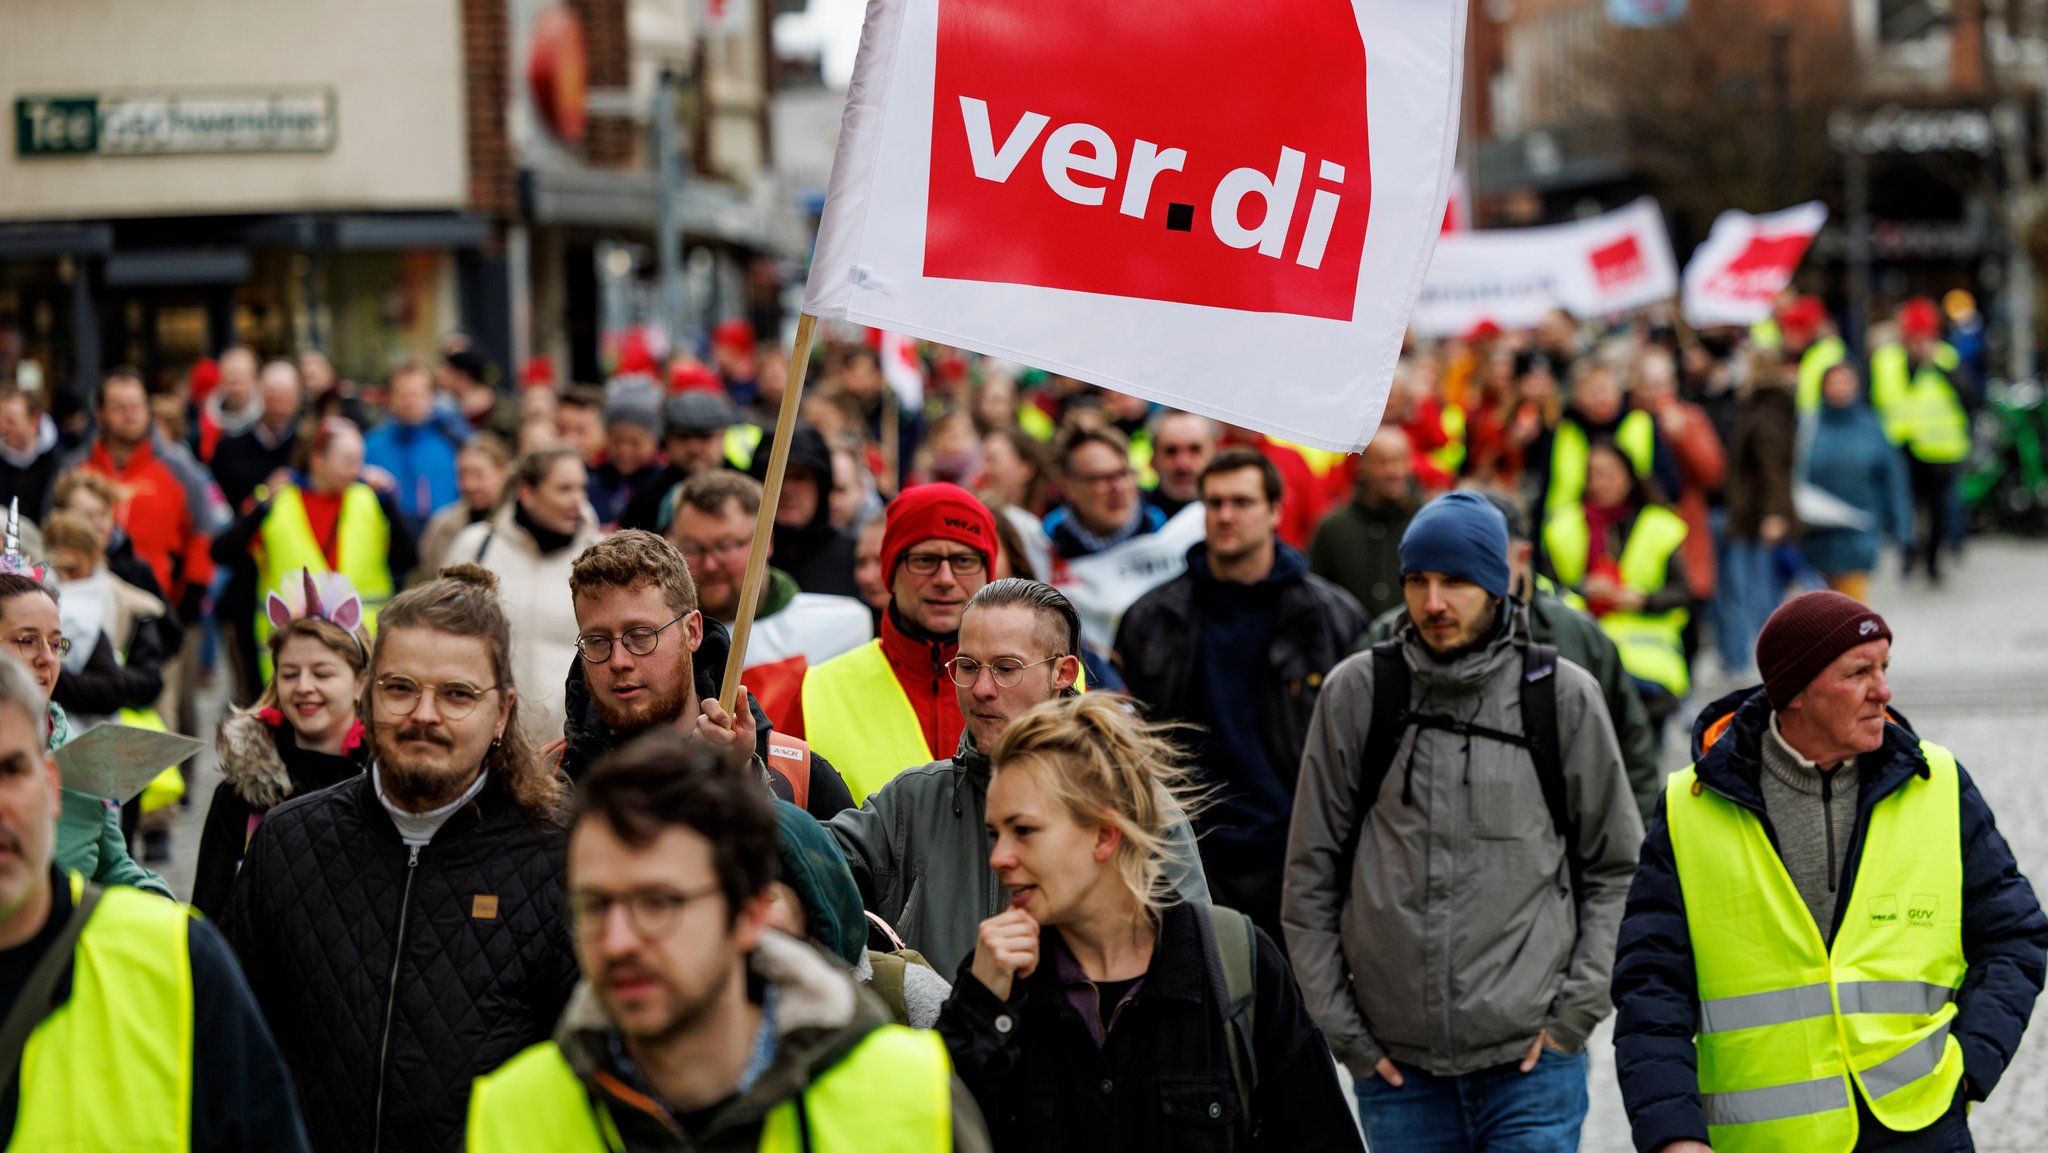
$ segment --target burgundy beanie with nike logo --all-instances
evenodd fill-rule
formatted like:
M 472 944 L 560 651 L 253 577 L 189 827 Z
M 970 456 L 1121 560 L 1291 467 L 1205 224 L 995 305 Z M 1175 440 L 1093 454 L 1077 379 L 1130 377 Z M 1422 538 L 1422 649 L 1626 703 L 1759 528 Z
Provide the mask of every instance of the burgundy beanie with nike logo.
M 1773 708 L 1782 709 L 1845 651 L 1878 639 L 1890 640 L 1893 635 L 1882 617 L 1863 603 L 1835 591 L 1814 591 L 1792 598 L 1779 607 L 1768 620 L 1757 639 L 1756 659 L 1767 696 Z

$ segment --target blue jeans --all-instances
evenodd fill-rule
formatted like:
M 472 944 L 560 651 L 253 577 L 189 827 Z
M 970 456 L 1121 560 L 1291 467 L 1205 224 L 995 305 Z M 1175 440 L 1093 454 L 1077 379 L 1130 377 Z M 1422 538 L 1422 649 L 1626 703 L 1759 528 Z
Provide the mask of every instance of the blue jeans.
M 1356 1081 L 1355 1088 L 1369 1153 L 1573 1153 L 1578 1149 L 1582 1124 L 1588 1110 L 1588 1070 L 1585 1052 L 1565 1056 L 1545 1047 L 1534 1070 L 1524 1075 L 1515 1062 L 1455 1077 L 1438 1077 L 1408 1066 L 1399 1066 L 1405 1083 L 1397 1089 L 1376 1076 Z
M 1758 633 L 1781 599 L 1783 588 L 1773 549 L 1756 541 L 1727 539 L 1725 559 L 1719 573 L 1716 595 L 1716 643 L 1724 670 L 1732 674 L 1744 673 L 1754 667 L 1754 644 Z

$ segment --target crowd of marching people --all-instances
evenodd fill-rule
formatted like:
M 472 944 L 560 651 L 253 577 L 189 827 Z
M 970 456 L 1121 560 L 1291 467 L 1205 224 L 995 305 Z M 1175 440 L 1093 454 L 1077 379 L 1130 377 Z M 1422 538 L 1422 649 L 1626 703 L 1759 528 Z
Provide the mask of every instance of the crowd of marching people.
M 1956 488 L 1982 374 L 1973 312 L 1914 298 L 1853 348 L 1815 298 L 1789 296 L 1755 328 L 1691 332 L 1644 314 L 1597 326 L 1565 317 L 1406 349 L 1372 443 L 1347 457 L 1017 365 L 928 345 L 910 400 L 854 333 L 821 342 L 766 533 L 756 535 L 787 358 L 740 320 L 664 358 L 628 339 L 604 384 L 557 381 L 543 359 L 509 382 L 468 338 L 359 384 L 316 351 L 266 362 L 240 345 L 163 381 L 116 368 L 74 412 L 31 389 L 0 387 L 0 502 L 15 508 L 0 565 L 0 729 L 0 1128 L 17 1148 L 260 1150 L 1575 1150 L 1588 1106 L 1587 1039 L 1613 1013 L 1622 1097 L 1641 1151 L 1968 1149 L 1966 1110 L 1998 1086 L 2042 985 L 2048 922 L 1968 773 L 1889 704 L 1890 626 L 1863 601 L 1889 544 L 1907 576 L 1935 588 L 1964 545 Z M 159 877 L 180 807 L 204 811 L 191 892 Z M 211 739 L 221 781 L 200 792 L 171 733 Z

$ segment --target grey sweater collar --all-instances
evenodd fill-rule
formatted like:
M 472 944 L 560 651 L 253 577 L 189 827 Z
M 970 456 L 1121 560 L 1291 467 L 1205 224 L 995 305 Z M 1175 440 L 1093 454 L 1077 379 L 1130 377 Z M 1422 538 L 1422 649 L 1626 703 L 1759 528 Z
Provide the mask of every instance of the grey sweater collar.
M 1783 737 L 1779 727 L 1778 715 L 1774 710 L 1770 717 L 1761 757 L 1764 770 L 1788 787 L 1803 794 L 1818 795 L 1821 791 L 1821 778 L 1824 773 L 1838 773 L 1854 767 L 1854 757 L 1844 761 L 1833 770 L 1826 770 L 1794 749 Z

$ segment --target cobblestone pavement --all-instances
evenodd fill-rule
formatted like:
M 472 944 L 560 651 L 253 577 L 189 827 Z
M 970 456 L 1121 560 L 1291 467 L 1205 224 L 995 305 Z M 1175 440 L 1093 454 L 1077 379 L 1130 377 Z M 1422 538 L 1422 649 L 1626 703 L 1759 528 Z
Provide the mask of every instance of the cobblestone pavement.
M 1988 798 L 2023 869 L 2040 884 L 2048 881 L 2048 608 L 2048 545 L 1986 540 L 1975 545 L 1940 590 L 1920 583 L 1902 584 L 1889 569 L 1875 581 L 1871 597 L 1894 631 L 1894 702 L 1922 733 L 1952 749 Z M 2035 1153 L 2048 1148 L 2048 1035 L 2030 1037 L 1992 1099 L 1974 1112 L 1971 1126 L 1983 1153 Z M 1613 1070 L 1610 1022 L 1592 1041 L 1592 1107 L 1582 1139 L 1582 1153 L 1631 1153 L 1629 1137 Z M 219 780 L 210 743 L 199 762 L 189 807 L 174 832 L 172 860 L 158 868 L 181 894 L 189 893 L 204 810 Z M 1715 676 L 1708 657 L 1695 699 L 1704 703 L 1733 685 Z M 1674 730 L 1667 753 L 1668 770 L 1685 766 L 1683 744 Z M 219 693 L 203 695 L 201 717 L 218 716 Z
M 2005 541 L 1974 543 L 1961 566 L 1950 569 L 1944 587 L 1901 583 L 1890 569 L 1874 581 L 1871 598 L 1893 631 L 1894 704 L 1922 735 L 1951 749 L 1984 793 L 2024 872 L 2041 888 L 2048 880 L 2048 610 L 2048 546 Z M 2048 1148 L 2048 1033 L 2029 1036 L 1992 1098 L 1975 1110 L 1970 1121 L 1977 1148 L 1984 1153 L 2035 1153 Z M 1633 1150 L 1615 1079 L 1610 1021 L 1592 1039 L 1591 1111 L 1582 1138 L 1582 1153 L 1629 1153 Z M 1734 685 L 1713 676 L 1710 668 L 1694 700 L 1703 704 Z M 1667 771 L 1685 767 L 1685 752 L 1675 731 L 1666 750 Z M 2036 1012 L 2037 1029 L 2048 1019 Z

